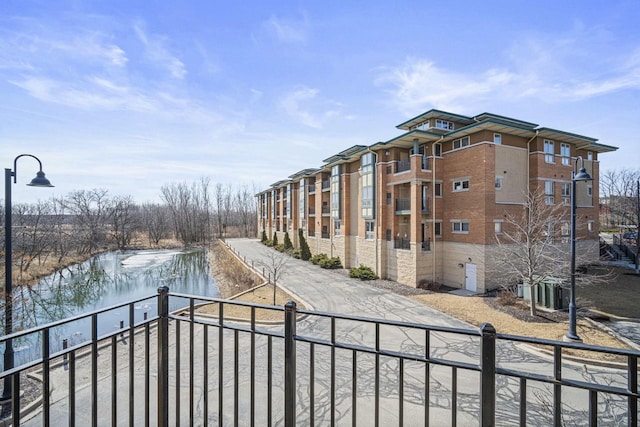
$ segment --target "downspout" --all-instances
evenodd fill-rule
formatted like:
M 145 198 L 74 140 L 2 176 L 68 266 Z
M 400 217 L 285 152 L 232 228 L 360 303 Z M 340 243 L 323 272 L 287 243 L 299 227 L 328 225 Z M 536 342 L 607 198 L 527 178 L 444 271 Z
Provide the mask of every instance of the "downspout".
M 533 140 L 537 138 L 539 134 L 539 130 L 536 130 L 534 135 L 531 139 L 527 141 L 527 161 L 526 165 L 527 181 L 527 194 L 529 193 L 530 175 L 530 144 Z
M 373 182 L 375 187 L 373 204 L 374 210 L 374 220 L 376 225 L 376 229 L 374 242 L 375 252 L 375 270 L 376 275 L 380 276 L 379 270 L 379 252 L 378 247 L 379 243 L 378 239 L 379 235 L 380 223 L 377 213 L 378 199 L 376 196 L 378 191 L 378 182 L 377 159 L 378 155 L 369 148 L 371 147 L 367 147 L 367 152 L 371 153 L 374 157 L 374 165 L 373 169 L 374 173 L 374 178 Z M 365 238 L 366 236 L 366 229 L 365 231 Z

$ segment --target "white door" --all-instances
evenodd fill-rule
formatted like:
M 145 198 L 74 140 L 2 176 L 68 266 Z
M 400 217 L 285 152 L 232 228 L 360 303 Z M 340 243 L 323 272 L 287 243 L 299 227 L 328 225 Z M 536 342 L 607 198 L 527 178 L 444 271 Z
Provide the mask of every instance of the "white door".
M 476 264 L 466 263 L 465 274 L 465 289 L 472 292 L 477 292 L 477 285 L 476 281 L 477 277 L 477 268 Z

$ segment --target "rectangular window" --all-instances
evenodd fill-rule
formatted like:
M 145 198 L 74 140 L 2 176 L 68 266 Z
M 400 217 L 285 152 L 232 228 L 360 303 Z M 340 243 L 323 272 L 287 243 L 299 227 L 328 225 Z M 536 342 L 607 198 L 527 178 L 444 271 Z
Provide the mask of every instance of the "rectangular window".
M 436 128 L 441 129 L 449 130 L 453 130 L 455 128 L 454 127 L 453 123 L 445 120 L 437 119 L 436 120 Z
M 442 231 L 441 222 L 437 222 L 435 223 L 434 224 L 434 232 L 436 237 L 442 237 Z
M 374 161 L 375 161 L 373 153 L 365 153 L 361 159 L 361 172 L 362 176 L 361 181 L 362 200 L 361 213 L 363 218 L 374 218 L 374 187 L 375 183 L 374 168 Z
M 334 223 L 334 235 L 336 236 L 340 236 L 341 234 L 340 229 L 341 225 L 341 221 L 339 220 L 335 220 Z
M 434 146 L 434 156 L 438 156 L 438 157 L 442 155 L 442 147 L 440 143 L 435 143 Z
M 587 160 L 592 161 L 593 159 L 593 152 L 589 151 L 588 153 L 587 151 Z
M 469 189 L 469 181 L 468 179 L 466 180 L 462 180 L 454 181 L 453 184 L 453 191 L 455 192 L 464 191 L 468 191 Z
M 390 229 L 386 229 L 385 234 L 386 241 L 391 241 L 392 239 L 392 233 Z
M 554 182 L 552 181 L 545 181 L 545 203 L 548 205 L 552 205 L 555 203 L 554 190 Z
M 452 231 L 455 233 L 468 233 L 469 231 L 469 222 L 460 220 L 456 220 L 452 221 Z
M 503 178 L 499 176 L 498 176 L 496 177 L 495 178 L 495 189 L 497 190 L 501 190 L 502 188 L 502 182 Z
M 554 142 L 550 140 L 544 140 L 544 144 L 545 162 L 548 163 L 554 163 Z
M 569 165 L 571 164 L 570 153 L 570 148 L 569 144 L 562 143 L 560 148 L 561 148 L 562 165 Z
M 470 145 L 470 138 L 467 136 L 453 141 L 453 147 L 454 149 L 458 149 Z
M 374 239 L 374 221 L 365 221 L 365 239 Z
M 567 206 L 570 205 L 571 189 L 571 184 L 569 183 L 562 183 L 562 197 L 563 205 Z
M 422 212 L 424 213 L 428 213 L 430 208 L 430 204 L 429 189 L 428 185 L 422 185 L 422 198 L 421 202 Z
M 386 195 L 386 203 L 387 205 L 391 205 L 392 203 L 392 194 L 391 192 L 387 192 Z
M 494 133 L 493 138 L 493 142 L 498 145 L 501 144 L 501 134 L 499 133 Z
M 587 195 L 590 197 L 594 196 L 593 195 L 593 189 L 592 185 L 587 185 Z
M 436 183 L 434 184 L 435 196 L 438 197 L 442 197 L 442 184 L 440 183 Z
M 589 233 L 594 232 L 594 221 L 588 221 L 587 225 L 588 231 Z
M 494 220 L 494 233 L 497 234 L 501 234 L 502 232 L 502 227 L 503 221 L 501 220 Z
M 340 204 L 341 188 L 340 183 L 341 165 L 337 165 L 332 167 L 331 171 L 330 184 L 330 194 L 331 202 L 330 209 L 331 217 L 336 220 L 341 218 L 341 208 Z
M 562 243 L 569 243 L 570 241 L 570 223 L 565 221 L 564 220 L 561 224 L 561 235 Z

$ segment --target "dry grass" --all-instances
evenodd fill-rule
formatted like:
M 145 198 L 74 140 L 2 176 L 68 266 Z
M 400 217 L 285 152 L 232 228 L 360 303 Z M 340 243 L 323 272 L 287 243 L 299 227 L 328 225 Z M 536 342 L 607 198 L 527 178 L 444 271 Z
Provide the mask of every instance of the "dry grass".
M 274 287 L 271 285 L 260 286 L 233 299 L 235 301 L 254 303 L 266 305 L 284 306 L 289 301 L 295 301 L 298 308 L 305 308 L 303 304 L 294 298 L 279 287 L 276 288 L 276 299 L 274 304 Z M 224 318 L 247 319 L 251 319 L 251 308 L 238 305 L 224 304 Z M 281 310 L 267 309 L 255 309 L 256 321 L 284 321 L 284 312 Z M 219 304 L 209 304 L 199 308 L 196 313 L 218 316 L 219 308 Z

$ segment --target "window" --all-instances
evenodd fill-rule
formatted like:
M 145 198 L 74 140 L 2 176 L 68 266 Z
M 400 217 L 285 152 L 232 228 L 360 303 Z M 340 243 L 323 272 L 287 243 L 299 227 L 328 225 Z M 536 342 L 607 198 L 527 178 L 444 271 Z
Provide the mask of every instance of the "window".
M 442 154 L 441 150 L 442 152 L 441 144 L 439 143 L 435 143 L 433 147 L 434 147 L 434 156 L 441 156 Z
M 501 234 L 502 232 L 502 227 L 503 221 L 501 220 L 494 220 L 494 233 L 497 234 Z
M 386 241 L 391 241 L 392 239 L 392 234 L 390 229 L 386 229 L 385 234 Z
M 361 159 L 361 171 L 362 175 L 361 182 L 362 191 L 361 210 L 362 217 L 367 218 L 374 218 L 374 184 L 375 180 L 374 173 L 374 157 L 373 153 L 365 153 Z
M 374 221 L 365 221 L 365 239 L 374 239 Z
M 501 190 L 502 188 L 502 182 L 503 178 L 499 176 L 498 176 L 496 177 L 495 178 L 495 189 L 497 190 Z
M 298 202 L 298 217 L 302 219 L 303 221 L 306 216 L 306 196 L 305 192 L 306 186 L 306 179 L 302 178 L 299 183 Z M 304 224 L 301 228 L 305 228 Z
M 562 164 L 565 165 L 569 165 L 571 164 L 570 153 L 570 148 L 569 144 L 562 143 L 561 146 L 561 150 Z
M 594 232 L 594 221 L 588 221 L 587 224 L 588 232 Z
M 455 192 L 464 191 L 468 191 L 469 187 L 469 181 L 470 180 L 467 179 L 463 180 L 453 181 L 453 191 Z
M 501 134 L 497 133 L 494 133 L 493 138 L 493 142 L 498 145 L 501 144 Z
M 337 165 L 332 167 L 331 171 L 330 184 L 330 196 L 331 200 L 330 209 L 331 216 L 334 220 L 338 220 L 341 216 L 340 197 L 341 187 L 340 183 L 341 165 Z
M 441 222 L 437 222 L 435 223 L 434 224 L 434 232 L 436 237 L 442 237 L 442 231 Z
M 587 160 L 592 161 L 593 159 L 593 152 L 589 151 L 588 153 L 587 151 Z
M 562 195 L 563 205 L 570 205 L 571 189 L 571 184 L 569 183 L 562 183 Z
M 465 234 L 469 232 L 469 223 L 468 221 L 458 220 L 453 220 L 452 223 L 452 231 L 455 233 L 465 233 Z
M 391 192 L 387 192 L 386 195 L 386 203 L 387 205 L 391 205 L 392 203 L 392 194 Z
M 590 197 L 594 196 L 593 195 L 593 189 L 592 185 L 587 185 L 587 195 Z
M 430 205 L 429 189 L 428 185 L 422 185 L 422 191 L 421 204 L 422 212 L 424 213 L 428 213 L 430 208 L 429 203 Z
M 435 183 L 434 186 L 435 196 L 438 197 L 442 197 L 442 184 L 440 183 Z
M 564 220 L 561 224 L 561 235 L 562 243 L 569 243 L 570 241 L 570 223 L 565 221 Z
M 554 242 L 555 225 L 554 222 L 550 221 L 546 223 L 545 231 L 544 233 L 546 237 L 547 242 L 552 243 Z
M 545 181 L 545 203 L 548 205 L 552 205 L 555 203 L 554 192 L 554 182 L 552 181 Z
M 470 145 L 470 138 L 467 136 L 453 141 L 453 147 L 454 149 L 458 149 Z
M 334 223 L 334 235 L 336 236 L 340 236 L 341 234 L 340 229 L 341 225 L 341 221 L 339 220 L 335 220 Z
M 554 142 L 550 140 L 544 140 L 544 144 L 545 162 L 548 163 L 554 163 Z
M 452 130 L 454 129 L 454 127 L 453 123 L 445 120 L 437 119 L 436 120 L 436 125 L 435 127 L 439 129 Z

